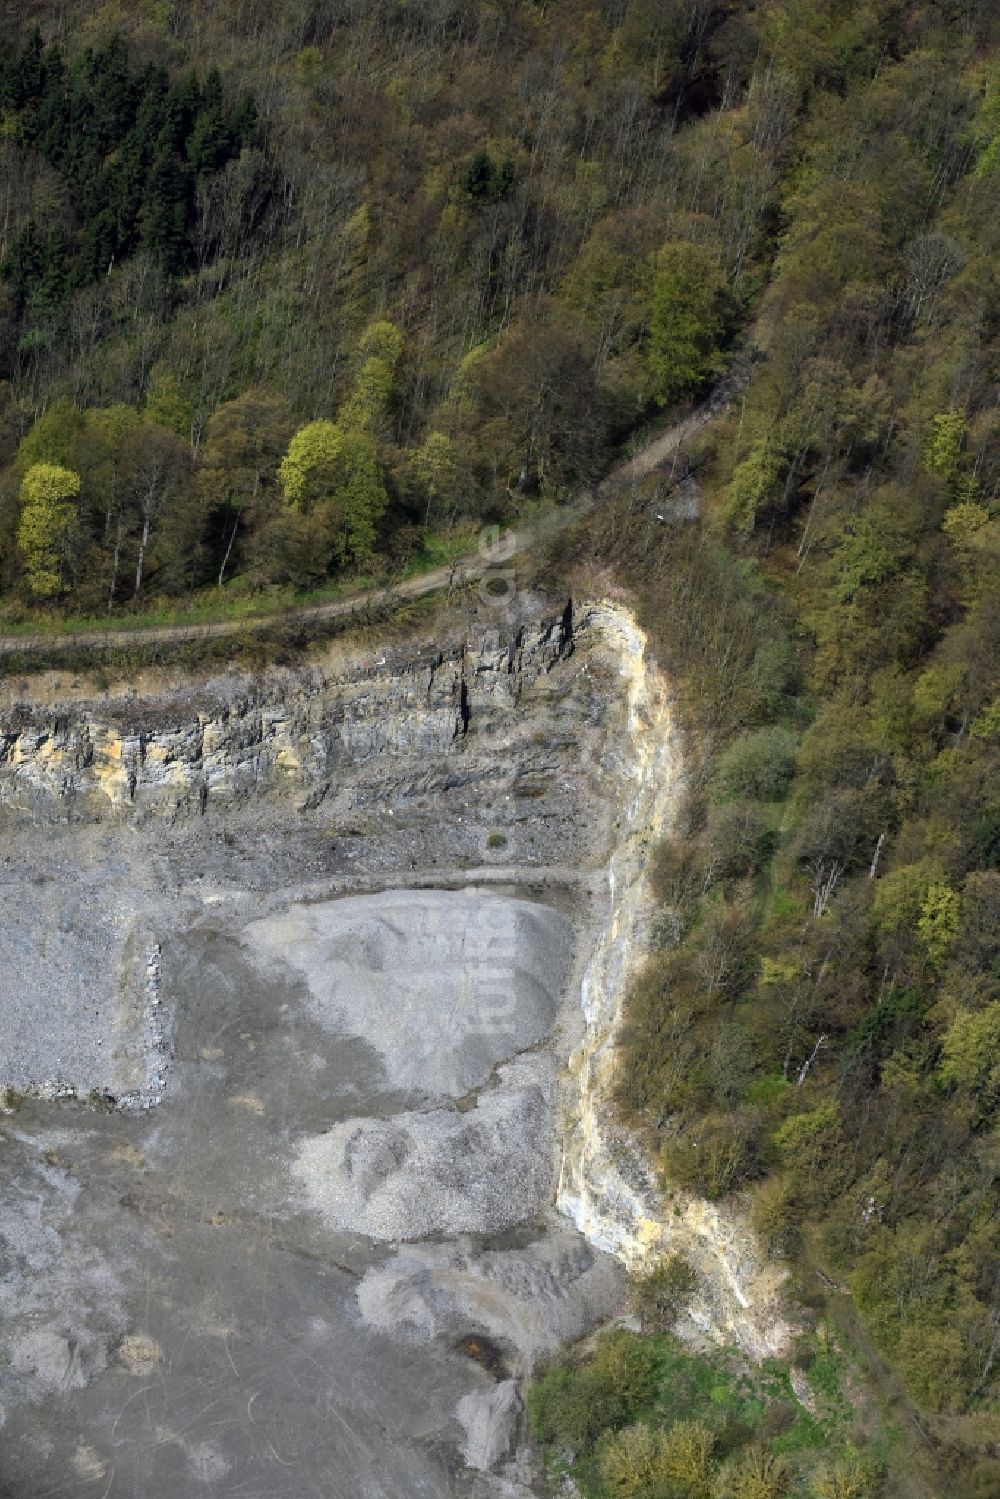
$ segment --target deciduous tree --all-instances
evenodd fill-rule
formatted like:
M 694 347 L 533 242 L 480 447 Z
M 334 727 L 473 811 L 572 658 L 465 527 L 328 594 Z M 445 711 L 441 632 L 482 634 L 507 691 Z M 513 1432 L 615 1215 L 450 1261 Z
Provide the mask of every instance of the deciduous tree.
M 69 544 L 76 521 L 75 501 L 80 491 L 80 475 L 58 464 L 38 463 L 28 468 L 21 485 L 22 506 L 18 531 L 18 543 L 24 558 L 26 580 L 31 593 L 48 599 L 59 594 L 67 588 L 65 569 Z

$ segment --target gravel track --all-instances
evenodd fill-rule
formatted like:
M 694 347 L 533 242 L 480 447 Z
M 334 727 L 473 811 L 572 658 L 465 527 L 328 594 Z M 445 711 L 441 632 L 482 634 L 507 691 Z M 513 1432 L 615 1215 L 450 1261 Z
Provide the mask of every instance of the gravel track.
M 253 617 L 196 624 L 137 627 L 70 632 L 0 635 L 0 654 L 36 655 L 63 646 L 101 651 L 126 645 L 141 646 L 203 641 L 261 631 L 275 626 L 308 624 L 392 610 L 404 603 L 450 588 L 459 588 L 483 578 L 496 564 L 475 552 L 448 566 L 439 567 L 414 578 L 369 590 L 348 598 Z M 516 527 L 504 549 L 505 562 L 569 528 L 610 498 L 620 484 L 638 481 L 660 467 L 678 451 L 679 447 L 725 408 L 743 377 L 737 376 L 689 415 L 650 441 L 634 455 L 616 465 L 597 485 L 586 488 L 567 504 Z

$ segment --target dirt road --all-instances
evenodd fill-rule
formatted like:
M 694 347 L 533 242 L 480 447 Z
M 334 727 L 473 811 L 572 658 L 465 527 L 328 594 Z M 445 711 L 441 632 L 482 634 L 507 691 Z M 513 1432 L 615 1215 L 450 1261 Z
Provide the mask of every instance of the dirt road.
M 589 487 L 566 505 L 552 510 L 505 533 L 502 544 L 491 554 L 489 545 L 453 563 L 400 582 L 362 592 L 351 597 L 257 616 L 200 623 L 100 629 L 76 633 L 48 632 L 0 636 L 0 654 L 34 655 L 64 647 L 99 650 L 120 647 L 194 642 L 261 631 L 280 624 L 303 624 L 363 614 L 475 581 L 503 562 L 530 550 L 534 545 L 563 531 L 599 505 L 623 482 L 633 481 L 652 473 L 676 453 L 682 443 L 705 425 L 731 400 L 734 386 L 731 380 L 729 390 L 719 391 L 687 417 L 655 437 L 630 458 L 617 464 L 596 486 Z

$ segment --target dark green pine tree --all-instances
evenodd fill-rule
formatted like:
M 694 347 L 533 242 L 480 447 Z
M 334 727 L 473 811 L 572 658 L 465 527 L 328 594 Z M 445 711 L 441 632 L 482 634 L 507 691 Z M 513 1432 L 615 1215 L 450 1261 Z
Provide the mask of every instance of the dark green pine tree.
M 213 67 L 208 74 L 200 107 L 187 143 L 187 157 L 196 176 L 216 170 L 231 156 L 233 147 L 232 133 L 224 112 L 221 77 L 217 69 Z
M 73 66 L 69 75 L 67 93 L 65 146 L 60 156 L 51 159 L 51 164 L 59 169 L 65 176 L 76 207 L 85 220 L 100 210 L 100 204 L 93 199 L 94 186 L 103 165 L 105 153 L 101 148 L 94 117 L 93 54 L 88 50 Z
M 256 144 L 258 139 L 259 119 L 256 103 L 250 94 L 243 94 L 231 118 L 231 130 L 234 146 L 234 153 L 239 150 Z
M 473 198 L 483 199 L 488 197 L 494 168 L 492 160 L 488 152 L 482 148 L 474 155 L 461 176 L 460 183 L 463 190 Z
M 137 106 L 134 122 L 130 131 L 127 144 L 128 150 L 133 150 L 147 173 L 156 157 L 168 120 L 168 103 L 171 93 L 167 73 L 161 68 L 151 65 L 142 74 L 137 84 Z M 175 100 L 173 108 L 180 111 Z M 179 117 L 176 126 L 179 131 Z
M 509 159 L 496 164 L 486 149 L 481 149 L 473 157 L 460 177 L 460 185 L 469 196 L 482 201 L 491 201 L 502 197 L 512 184 L 514 172 L 513 164 Z
M 15 110 L 22 110 L 40 97 L 44 74 L 43 58 L 44 48 L 41 33 L 37 28 L 29 38 L 11 69 L 8 84 L 8 100 Z
M 195 120 L 202 106 L 202 95 L 196 74 L 190 72 L 181 81 L 179 85 L 171 90 L 167 101 L 165 123 L 169 130 L 173 150 L 181 156 L 185 153 L 186 144 L 194 127 Z
M 71 236 L 42 241 L 35 225 L 25 226 L 13 243 L 1 272 L 11 287 L 20 316 L 36 297 L 38 310 L 63 303 L 67 286 L 77 288 L 105 275 L 116 261 L 141 246 L 158 257 L 170 274 L 180 274 L 187 265 L 195 178 L 217 170 L 257 134 L 257 114 L 252 98 L 245 96 L 235 111 L 227 111 L 220 72 L 213 67 L 201 88 L 196 74 L 190 72 L 173 88 L 163 67 L 149 63 L 133 78 L 124 42 L 116 34 L 100 49 L 87 48 L 68 66 L 56 46 L 45 49 L 37 31 L 18 52 L 0 58 L 0 108 L 15 112 L 19 139 L 37 149 L 66 182 L 76 221 Z
M 140 220 L 151 162 L 146 158 L 137 134 L 134 130 L 128 136 L 113 166 L 108 186 L 107 198 L 108 208 L 114 215 L 117 242 L 121 252 L 129 253 L 138 245 Z
M 96 148 L 103 157 L 115 148 L 132 125 L 135 115 L 135 92 L 129 76 L 125 46 L 120 36 L 114 36 L 104 49 L 92 56 L 89 70 L 93 117 L 93 128 Z
M 41 92 L 34 120 L 35 141 L 46 160 L 55 166 L 59 163 L 65 152 L 67 134 L 67 92 L 68 82 L 66 68 L 58 47 L 50 47 L 44 55 L 44 74 Z
M 57 315 L 63 308 L 67 284 L 67 239 L 63 229 L 58 226 L 48 234 L 42 248 L 39 272 L 32 298 L 32 308 L 45 318 Z
M 21 310 L 32 292 L 41 274 L 42 260 L 42 245 L 35 220 L 29 220 L 15 238 L 7 255 L 0 268 L 0 273 L 9 284 L 17 307 Z
M 113 212 L 106 208 L 89 221 L 82 237 L 70 277 L 71 286 L 78 287 L 88 285 L 108 273 L 116 258 L 119 245 L 118 227 Z
M 140 245 L 160 259 L 168 274 L 179 274 L 185 267 L 188 256 L 187 226 L 190 182 L 187 171 L 178 159 L 170 144 L 171 134 L 167 129 L 162 138 L 150 172 L 140 217 Z

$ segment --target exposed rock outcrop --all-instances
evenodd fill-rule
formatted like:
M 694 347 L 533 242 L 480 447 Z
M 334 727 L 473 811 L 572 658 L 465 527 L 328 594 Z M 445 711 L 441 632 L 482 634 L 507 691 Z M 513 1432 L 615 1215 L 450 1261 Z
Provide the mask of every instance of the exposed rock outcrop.
M 582 979 L 581 1000 L 587 1031 L 569 1062 L 573 1083 L 558 1191 L 558 1204 L 594 1244 L 617 1256 L 636 1274 L 647 1270 L 664 1254 L 682 1252 L 698 1276 L 699 1285 L 682 1330 L 739 1347 L 758 1359 L 785 1351 L 792 1333 L 782 1307 L 783 1270 L 759 1256 L 748 1225 L 733 1206 L 717 1206 L 679 1191 L 666 1203 L 641 1148 L 615 1118 L 611 1098 L 617 1061 L 616 1042 L 629 983 L 643 960 L 650 905 L 645 877 L 651 843 L 668 828 L 681 786 L 682 763 L 666 684 L 649 659 L 644 636 L 630 617 L 618 610 L 603 627 L 616 638 L 628 710 L 618 766 L 620 814 L 607 868 L 608 910 L 598 929 Z
M 273 670 L 255 678 L 240 672 L 210 681 L 199 692 L 183 684 L 148 697 L 118 693 L 50 708 L 12 699 L 0 708 L 0 803 L 46 820 L 130 814 L 205 812 L 209 800 L 230 803 L 271 794 L 299 794 L 312 806 L 340 782 L 377 760 L 382 788 L 392 761 L 404 762 L 393 781 L 404 788 L 416 784 L 429 761 L 448 755 L 474 724 L 478 734 L 493 732 L 565 654 L 570 640 L 565 618 L 530 630 L 486 630 L 441 650 L 346 658 L 335 667 Z

